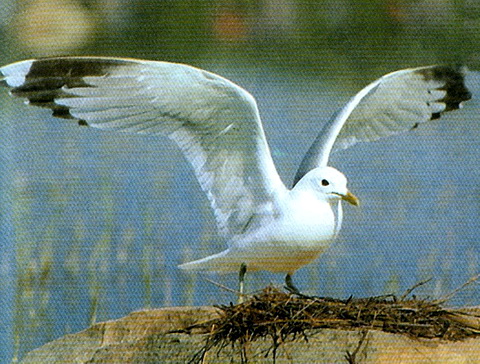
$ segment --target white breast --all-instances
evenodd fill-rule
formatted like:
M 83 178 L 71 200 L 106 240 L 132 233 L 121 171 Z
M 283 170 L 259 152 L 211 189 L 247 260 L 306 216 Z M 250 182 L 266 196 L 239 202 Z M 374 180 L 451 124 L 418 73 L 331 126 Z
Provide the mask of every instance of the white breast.
M 282 213 L 268 215 L 261 218 L 258 224 L 253 223 L 248 231 L 232 240 L 226 256 L 238 262 L 247 264 L 249 271 L 264 270 L 292 273 L 315 259 L 328 248 L 335 236 L 336 226 L 334 213 L 329 203 L 319 199 L 310 191 L 306 191 L 296 195 L 292 198 L 286 195 L 283 206 L 279 209 Z
M 274 236 L 283 237 L 276 240 L 285 240 L 285 243 L 299 245 L 307 247 L 317 246 L 323 248 L 329 245 L 331 241 L 335 236 L 336 226 L 334 213 L 329 203 L 319 199 L 312 193 L 306 191 L 299 195 L 297 194 L 293 200 L 289 203 L 289 207 L 286 211 L 275 223 L 271 230 Z

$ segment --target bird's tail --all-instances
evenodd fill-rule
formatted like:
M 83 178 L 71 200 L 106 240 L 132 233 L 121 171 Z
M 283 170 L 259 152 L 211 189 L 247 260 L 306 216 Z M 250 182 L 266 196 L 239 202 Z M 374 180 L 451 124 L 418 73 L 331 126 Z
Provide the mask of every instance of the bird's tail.
M 233 259 L 229 254 L 229 249 L 214 255 L 209 256 L 205 258 L 185 263 L 178 266 L 181 269 L 187 271 L 193 271 L 216 272 L 234 272 L 239 270 L 242 263 L 236 259 Z

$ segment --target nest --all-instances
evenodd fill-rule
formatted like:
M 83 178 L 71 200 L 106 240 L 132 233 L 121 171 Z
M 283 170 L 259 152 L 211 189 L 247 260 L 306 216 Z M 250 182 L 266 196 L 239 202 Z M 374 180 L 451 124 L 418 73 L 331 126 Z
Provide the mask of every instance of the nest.
M 265 338 L 272 340 L 272 350 L 274 358 L 278 346 L 284 342 L 301 338 L 308 341 L 308 336 L 321 329 L 366 330 L 373 329 L 402 334 L 417 338 L 439 338 L 447 340 L 458 340 L 480 335 L 479 316 L 455 310 L 442 308 L 438 302 L 404 297 L 399 299 L 392 295 L 379 297 L 338 299 L 300 296 L 283 292 L 268 286 L 259 294 L 253 296 L 245 302 L 237 305 L 217 306 L 220 310 L 220 317 L 210 321 L 187 328 L 187 332 L 195 331 L 207 334 L 205 344 L 202 350 L 193 361 L 201 361 L 206 352 L 216 347 L 219 351 L 229 345 L 244 347 L 246 343 Z

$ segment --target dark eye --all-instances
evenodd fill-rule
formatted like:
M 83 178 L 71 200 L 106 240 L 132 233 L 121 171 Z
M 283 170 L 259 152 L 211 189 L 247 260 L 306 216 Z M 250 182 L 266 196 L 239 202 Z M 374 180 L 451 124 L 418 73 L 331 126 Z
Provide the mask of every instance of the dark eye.
M 329 184 L 328 180 L 324 179 L 321 181 L 322 186 L 328 186 L 330 183 Z

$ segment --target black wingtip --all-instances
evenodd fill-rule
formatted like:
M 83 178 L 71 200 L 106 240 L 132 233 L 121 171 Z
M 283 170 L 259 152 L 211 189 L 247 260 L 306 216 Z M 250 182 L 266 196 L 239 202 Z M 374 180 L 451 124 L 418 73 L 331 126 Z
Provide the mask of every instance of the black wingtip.
M 466 67 L 459 65 L 453 66 L 436 66 L 422 69 L 418 71 L 423 76 L 426 81 L 435 80 L 435 81 L 444 82 L 444 85 L 438 89 L 446 91 L 445 97 L 438 101 L 446 104 L 445 112 L 461 108 L 461 103 L 472 98 L 472 94 L 465 85 L 465 76 L 467 71 Z M 432 119 L 438 119 L 441 113 L 432 113 Z
M 77 120 L 79 125 L 84 126 L 89 124 L 85 121 L 77 118 L 71 115 L 68 107 L 56 104 L 55 100 L 59 98 L 73 97 L 63 89 L 93 87 L 86 82 L 86 78 L 91 77 L 100 77 L 108 75 L 110 71 L 116 67 L 128 64 L 132 61 L 112 58 L 80 57 L 55 57 L 53 58 L 42 58 L 9 65 L 10 71 L 20 78 L 24 77 L 23 82 L 13 85 L 0 78 L 0 82 L 4 82 L 6 86 L 12 87 L 10 93 L 14 96 L 27 98 L 30 105 L 51 109 L 54 117 Z M 22 64 L 27 64 L 29 67 L 22 67 Z

